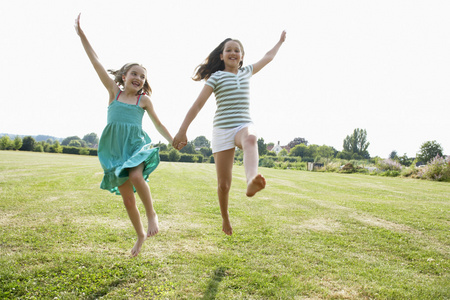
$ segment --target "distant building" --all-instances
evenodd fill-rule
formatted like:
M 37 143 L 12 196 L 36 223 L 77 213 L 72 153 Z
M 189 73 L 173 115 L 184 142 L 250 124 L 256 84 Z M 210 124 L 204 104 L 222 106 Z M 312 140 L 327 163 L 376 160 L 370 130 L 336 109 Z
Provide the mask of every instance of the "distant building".
M 268 152 L 269 151 L 273 151 L 278 155 L 281 150 L 285 149 L 289 152 L 290 151 L 290 147 L 288 146 L 282 146 L 280 145 L 280 141 L 278 141 L 278 143 L 276 145 L 272 146 L 272 145 L 267 147 Z

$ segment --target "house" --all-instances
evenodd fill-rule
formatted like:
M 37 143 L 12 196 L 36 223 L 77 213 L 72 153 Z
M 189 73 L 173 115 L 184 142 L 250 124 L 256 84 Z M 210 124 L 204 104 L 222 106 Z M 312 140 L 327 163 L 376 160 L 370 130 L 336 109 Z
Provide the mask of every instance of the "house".
M 290 147 L 288 146 L 281 146 L 279 140 L 278 143 L 276 145 L 272 146 L 268 146 L 267 149 L 269 151 L 273 151 L 278 155 L 281 150 L 285 149 L 289 152 L 290 151 Z

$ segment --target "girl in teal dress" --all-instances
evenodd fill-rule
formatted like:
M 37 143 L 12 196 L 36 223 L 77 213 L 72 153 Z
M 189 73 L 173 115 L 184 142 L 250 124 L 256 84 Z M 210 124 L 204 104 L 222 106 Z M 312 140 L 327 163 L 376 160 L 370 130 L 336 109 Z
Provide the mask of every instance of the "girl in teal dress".
M 122 196 L 128 214 L 137 234 L 137 241 L 131 251 L 132 256 L 138 255 L 144 241 L 149 237 L 158 233 L 158 220 L 157 215 L 153 207 L 150 189 L 146 181 L 149 175 L 159 164 L 159 149 L 151 147 L 151 140 L 142 128 L 142 121 L 145 110 L 148 113 L 156 129 L 171 144 L 173 139 L 169 132 L 157 117 L 150 99 L 151 89 L 147 80 L 147 71 L 143 66 L 133 63 L 124 65 L 119 71 L 107 70 L 115 77 L 112 79 L 100 62 L 80 26 L 80 14 L 75 22 L 75 29 L 90 60 L 103 84 L 109 93 L 109 100 L 107 124 L 101 136 L 98 151 L 99 160 L 104 171 L 104 176 L 100 187 Z M 148 221 L 148 229 L 146 234 L 142 224 L 139 211 L 136 205 L 135 192 L 137 192 L 144 205 Z

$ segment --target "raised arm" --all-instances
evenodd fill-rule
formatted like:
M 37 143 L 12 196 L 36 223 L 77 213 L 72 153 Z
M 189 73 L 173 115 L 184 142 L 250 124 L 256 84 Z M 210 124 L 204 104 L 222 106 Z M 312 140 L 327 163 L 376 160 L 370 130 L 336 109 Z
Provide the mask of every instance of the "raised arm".
M 174 138 L 173 143 L 172 142 L 173 147 L 179 150 L 184 147 L 187 143 L 187 132 L 188 128 L 200 111 L 213 92 L 213 88 L 210 86 L 205 84 L 203 88 L 198 97 L 188 112 L 178 132 Z
M 281 35 L 280 39 L 277 43 L 271 50 L 267 52 L 261 60 L 254 64 L 253 65 L 253 74 L 255 74 L 258 72 L 270 62 L 273 60 L 282 44 L 283 44 L 286 38 L 286 31 L 283 31 Z
M 112 101 L 119 89 L 117 85 L 111 77 L 110 77 L 105 69 L 100 62 L 97 55 L 90 44 L 81 28 L 80 24 L 80 20 L 81 12 L 75 20 L 75 29 L 81 40 L 83 46 L 94 68 L 103 84 L 108 91 L 110 96 L 110 101 Z

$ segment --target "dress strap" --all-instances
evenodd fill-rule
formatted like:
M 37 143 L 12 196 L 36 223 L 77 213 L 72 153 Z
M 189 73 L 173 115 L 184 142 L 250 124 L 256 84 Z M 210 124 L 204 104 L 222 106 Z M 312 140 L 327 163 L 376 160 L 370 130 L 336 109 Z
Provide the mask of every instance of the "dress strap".
M 115 101 L 118 101 L 118 99 L 122 91 L 120 90 L 116 97 Z
M 140 101 L 142 94 L 140 94 L 137 99 L 136 105 L 139 106 Z

